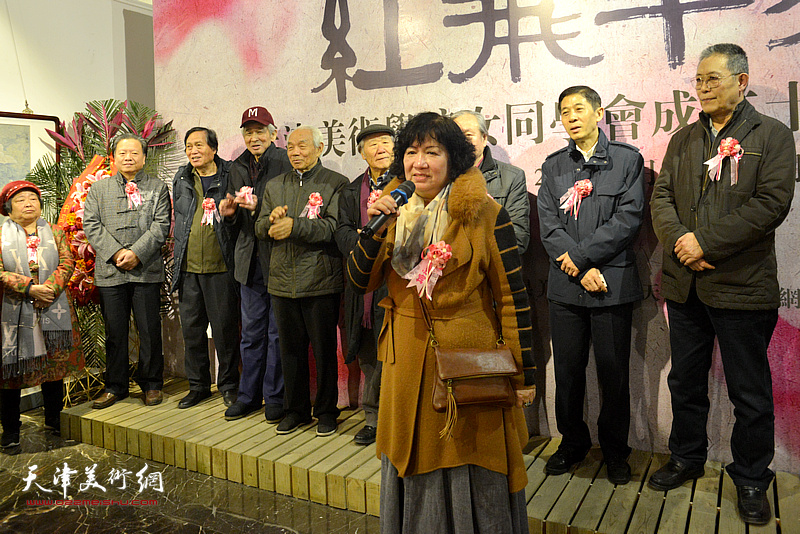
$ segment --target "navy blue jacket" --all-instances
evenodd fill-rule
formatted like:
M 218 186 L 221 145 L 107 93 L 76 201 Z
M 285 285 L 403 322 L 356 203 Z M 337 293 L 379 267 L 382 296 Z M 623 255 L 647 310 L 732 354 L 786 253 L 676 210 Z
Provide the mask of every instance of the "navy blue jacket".
M 179 168 L 173 180 L 173 205 L 175 225 L 174 230 L 174 273 L 170 290 L 175 291 L 179 286 L 182 274 L 181 267 L 185 256 L 193 218 L 197 205 L 197 200 L 195 195 L 193 169 L 190 163 Z M 215 156 L 215 162 L 219 172 L 207 191 L 205 197 L 214 199 L 217 206 L 227 193 L 231 162 L 227 161 Z M 229 272 L 233 272 L 234 264 L 234 240 L 230 225 L 224 225 L 221 220 L 214 222 L 214 227 L 224 260 Z
M 541 239 L 550 259 L 548 286 L 548 298 L 559 303 L 592 307 L 608 306 L 642 300 L 643 294 L 636 264 L 633 243 L 643 220 L 645 188 L 643 158 L 636 148 L 626 144 L 609 140 L 601 130 L 594 155 L 586 162 L 573 141 L 566 147 L 548 156 L 542 167 L 542 183 L 538 196 L 538 205 Z M 575 182 L 587 178 L 591 180 L 593 188 L 589 196 L 582 199 L 577 220 L 560 208 L 560 199 Z M 597 267 L 606 279 L 608 293 L 588 292 L 581 286 L 580 280 L 587 270 Z M 578 277 L 571 277 L 560 270 L 560 263 L 554 260 L 566 251 L 581 272 Z

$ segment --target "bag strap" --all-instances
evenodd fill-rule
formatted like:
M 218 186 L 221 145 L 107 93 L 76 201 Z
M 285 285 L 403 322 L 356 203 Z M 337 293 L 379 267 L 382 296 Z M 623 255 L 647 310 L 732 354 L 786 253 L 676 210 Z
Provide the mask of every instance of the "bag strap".
M 418 296 L 419 301 L 424 319 L 428 328 L 431 341 L 431 346 L 435 347 L 439 345 L 434 333 L 433 323 L 432 319 L 424 302 L 422 297 Z M 499 326 L 496 329 L 497 339 L 496 344 L 498 347 L 506 345 L 503 337 L 502 330 Z

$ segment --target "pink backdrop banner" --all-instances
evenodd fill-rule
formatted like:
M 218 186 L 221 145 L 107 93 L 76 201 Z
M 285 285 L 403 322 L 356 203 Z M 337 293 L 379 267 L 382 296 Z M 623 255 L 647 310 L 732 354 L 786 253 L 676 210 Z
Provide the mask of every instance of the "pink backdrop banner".
M 757 109 L 786 123 L 799 139 L 800 3 L 795 0 L 609 0 L 602 2 L 537 0 L 294 0 L 154 0 L 157 108 L 181 133 L 195 125 L 209 126 L 219 132 L 221 157 L 234 158 L 245 148 L 238 128 L 242 110 L 255 105 L 267 106 L 280 128 L 279 145 L 298 124 L 314 124 L 324 132 L 324 164 L 353 178 L 365 168 L 355 146 L 356 134 L 373 121 L 399 126 L 418 111 L 478 110 L 487 118 L 493 155 L 525 169 L 533 201 L 538 190 L 541 165 L 547 155 L 565 145 L 567 137 L 558 119 L 556 97 L 568 85 L 587 84 L 600 92 L 606 112 L 602 127 L 611 138 L 633 144 L 643 152 L 652 185 L 671 134 L 696 119 L 699 109 L 692 84 L 699 52 L 711 43 L 734 42 L 744 47 L 750 59 L 749 99 Z M 669 347 L 666 323 L 658 290 L 661 250 L 648 223 L 637 243 L 647 298 L 636 308 L 631 365 L 632 419 L 631 446 L 665 452 L 672 417 L 666 379 L 669 369 Z M 800 437 L 792 430 L 800 425 L 800 268 L 800 234 L 797 207 L 777 232 L 779 271 L 782 299 L 779 323 L 769 350 L 776 403 L 776 468 L 800 473 Z M 540 374 L 538 407 L 527 415 L 532 433 L 556 434 L 552 401 L 554 389 L 546 313 L 546 258 L 535 242 L 525 259 L 537 330 L 536 345 Z M 709 424 L 710 458 L 728 462 L 732 413 L 718 359 L 709 380 L 712 405 Z M 599 402 L 596 386 L 590 385 L 586 410 L 591 421 L 596 420 Z M 342 403 L 347 403 L 346 378 L 342 378 Z M 597 383 L 590 363 L 590 384 Z

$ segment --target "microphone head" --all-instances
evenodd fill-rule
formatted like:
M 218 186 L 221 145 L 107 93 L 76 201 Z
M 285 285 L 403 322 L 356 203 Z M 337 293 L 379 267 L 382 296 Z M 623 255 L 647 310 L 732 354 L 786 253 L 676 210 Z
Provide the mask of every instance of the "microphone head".
M 415 188 L 415 184 L 410 180 L 406 180 L 401 184 L 393 191 L 392 191 L 391 195 L 397 202 L 398 206 L 402 206 L 408 202 L 409 198 L 414 192 Z
M 415 190 L 415 185 L 413 181 L 409 180 L 405 180 L 398 188 L 404 190 L 409 196 L 413 194 Z

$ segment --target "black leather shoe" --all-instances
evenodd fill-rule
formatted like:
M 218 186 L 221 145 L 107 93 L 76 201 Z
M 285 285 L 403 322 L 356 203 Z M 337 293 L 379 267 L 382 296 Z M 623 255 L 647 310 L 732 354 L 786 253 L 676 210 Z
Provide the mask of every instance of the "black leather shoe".
M 766 490 L 755 487 L 747 486 L 737 486 L 738 511 L 741 519 L 746 523 L 756 525 L 763 525 L 768 523 L 771 518 L 771 508 L 766 494 Z
M 576 450 L 568 448 L 559 448 L 548 460 L 545 467 L 545 472 L 549 475 L 559 475 L 567 472 L 574 465 L 581 462 L 587 454 L 588 450 Z
M 616 485 L 625 485 L 631 480 L 631 470 L 629 465 L 624 458 L 610 458 L 606 460 L 607 478 L 610 482 Z
M 376 440 L 376 427 L 366 425 L 356 434 L 354 438 L 354 442 L 359 445 L 368 445 L 374 443 Z
M 211 392 L 207 390 L 205 391 L 193 391 L 195 390 L 189 392 L 189 394 L 179 401 L 178 406 L 179 409 L 184 409 L 192 407 L 196 405 L 202 401 L 211 397 Z
M 5 449 L 9 449 L 20 445 L 20 432 L 2 432 L 2 438 L 0 438 L 0 448 Z
M 236 390 L 227 390 L 222 393 L 223 401 L 225 406 L 228 407 L 232 406 L 236 402 L 238 394 Z
M 272 424 L 279 423 L 283 419 L 285 415 L 285 411 L 282 404 L 267 404 L 265 407 L 265 418 L 267 423 Z
M 276 434 L 289 434 L 295 431 L 300 427 L 308 424 L 312 422 L 311 416 L 305 418 L 296 413 L 290 413 L 276 426 Z M 336 428 L 335 425 L 333 431 L 335 432 Z
M 648 485 L 653 489 L 660 491 L 668 491 L 679 487 L 688 480 L 696 479 L 704 475 L 704 465 L 689 465 L 671 457 L 667 464 L 654 473 L 648 481 Z
M 261 405 L 250 405 L 237 400 L 224 412 L 224 419 L 228 421 L 238 420 L 260 409 Z

